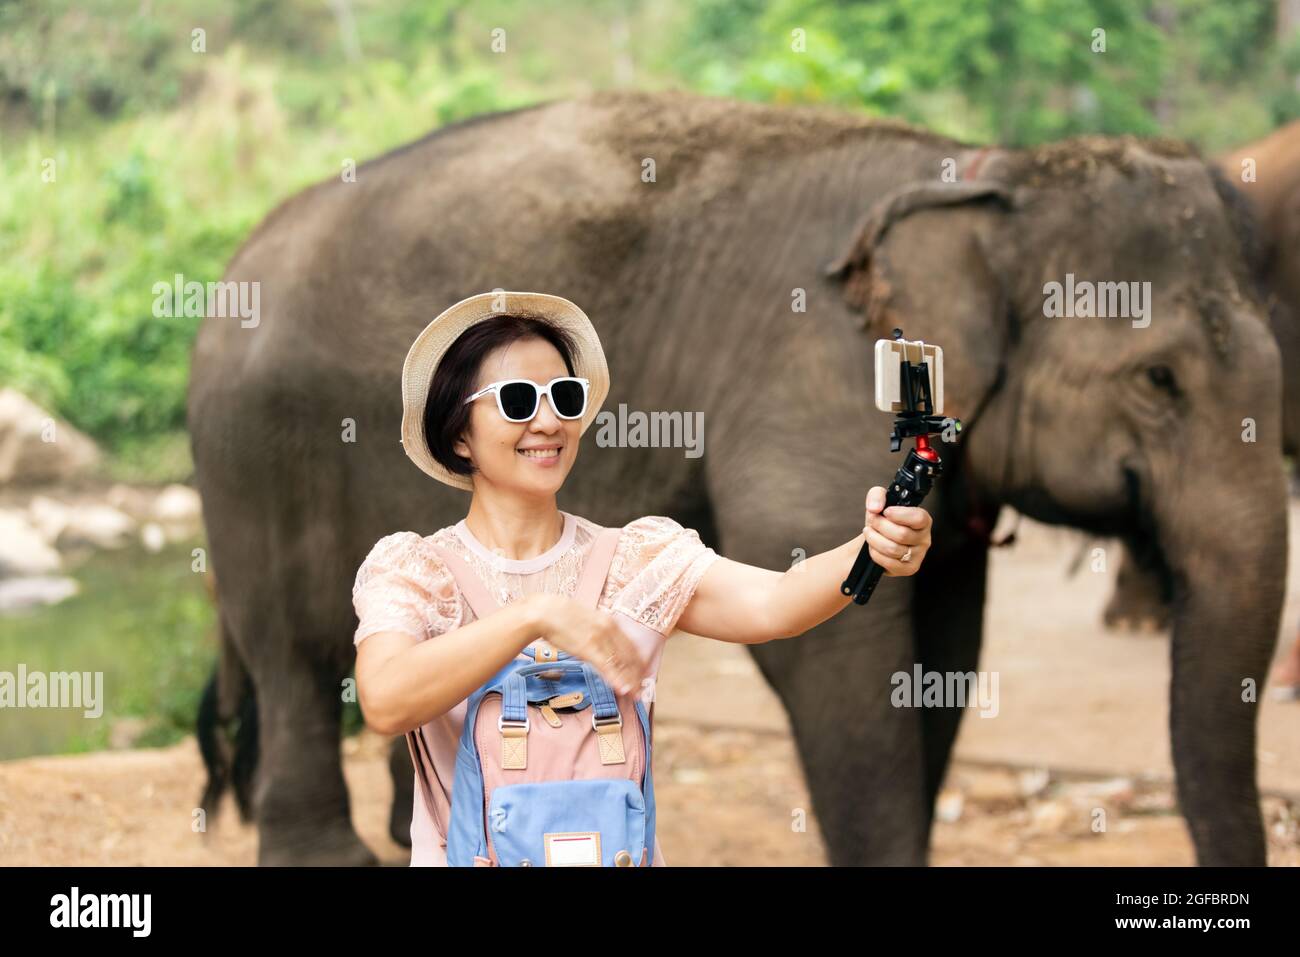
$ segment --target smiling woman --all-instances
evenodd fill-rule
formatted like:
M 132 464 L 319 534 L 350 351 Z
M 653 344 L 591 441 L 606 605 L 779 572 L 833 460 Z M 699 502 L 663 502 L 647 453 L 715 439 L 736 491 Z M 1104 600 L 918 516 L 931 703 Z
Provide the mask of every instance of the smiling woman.
M 412 823 L 412 865 L 664 866 L 655 831 L 652 749 L 655 685 L 664 642 L 678 625 L 708 638 L 753 643 L 800 634 L 847 606 L 838 586 L 865 541 L 888 574 L 913 574 L 929 545 L 929 516 L 920 508 L 884 508 L 884 489 L 871 489 L 863 534 L 784 573 L 732 562 L 704 545 L 697 533 L 664 516 L 646 516 L 610 529 L 558 509 L 555 497 L 575 462 L 581 434 L 593 423 L 609 389 L 608 370 L 596 331 L 577 305 L 553 295 L 501 292 L 470 297 L 444 311 L 415 339 L 403 368 L 403 445 L 412 462 L 441 482 L 474 493 L 465 519 L 427 536 L 403 530 L 380 539 L 358 571 L 353 591 L 358 692 L 367 723 L 381 733 L 406 735 L 415 767 L 416 798 Z
M 585 423 L 577 422 L 585 417 L 590 379 L 576 377 L 572 356 L 576 349 L 573 332 L 533 315 L 505 313 L 470 326 L 454 340 L 437 362 L 437 374 L 430 383 L 422 417 L 422 435 L 433 460 L 431 474 L 438 478 L 459 477 L 458 487 L 474 489 L 463 480 L 483 470 L 473 461 L 463 437 L 468 430 L 484 456 L 507 438 L 515 438 L 514 451 L 521 455 L 547 451 L 550 458 L 537 457 L 540 464 L 557 464 L 571 436 L 569 465 Z M 517 428 L 535 417 L 543 398 L 535 382 L 543 383 L 550 414 L 539 425 L 554 425 L 554 431 Z M 474 412 L 481 406 L 494 404 L 499 416 L 485 415 L 474 420 Z M 509 370 L 537 370 L 540 374 L 513 379 Z M 600 374 L 603 391 L 608 389 L 608 374 Z M 477 401 L 487 395 L 495 397 L 488 404 Z

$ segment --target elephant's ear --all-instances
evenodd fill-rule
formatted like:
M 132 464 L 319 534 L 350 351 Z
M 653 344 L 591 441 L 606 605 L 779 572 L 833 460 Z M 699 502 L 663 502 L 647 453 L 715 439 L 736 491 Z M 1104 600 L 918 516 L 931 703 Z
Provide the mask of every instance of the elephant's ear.
M 979 180 L 948 185 L 929 183 L 904 187 L 882 198 L 861 218 L 843 253 L 825 267 L 825 275 L 843 283 L 845 299 L 863 314 L 863 329 L 873 338 L 886 338 L 899 326 L 907 339 L 931 341 L 944 349 L 945 381 L 945 412 L 970 423 L 996 383 L 1010 338 L 1015 334 L 1008 308 L 1007 279 L 988 253 L 988 245 L 1007 235 L 1005 220 L 1018 203 L 1011 190 L 996 181 Z
M 856 266 L 865 266 L 869 261 L 872 253 L 890 227 L 900 220 L 919 210 L 962 205 L 983 200 L 994 200 L 1009 208 L 1015 203 L 1011 190 L 999 183 L 983 180 L 950 184 L 926 183 L 912 184 L 896 189 L 878 201 L 859 220 L 852 238 L 843 253 L 824 267 L 825 276 L 842 279 Z
M 1267 275 L 1277 251 L 1274 239 L 1262 227 L 1259 216 L 1245 193 L 1237 187 L 1221 167 L 1212 163 L 1207 163 L 1206 168 L 1217 195 L 1224 207 L 1247 269 L 1255 280 L 1257 293 L 1262 301 L 1268 298 Z

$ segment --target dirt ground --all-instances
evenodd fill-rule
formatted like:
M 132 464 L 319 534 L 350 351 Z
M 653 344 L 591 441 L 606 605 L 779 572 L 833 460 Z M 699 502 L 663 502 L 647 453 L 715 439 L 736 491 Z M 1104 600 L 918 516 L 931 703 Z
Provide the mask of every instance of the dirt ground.
M 1014 547 L 994 552 L 982 669 L 1000 674 L 999 713 L 991 720 L 967 713 L 937 813 L 931 862 L 941 865 L 1189 865 L 1195 859 L 1183 820 L 1174 807 L 1167 735 L 1168 636 L 1104 632 L 1099 619 L 1114 573 L 1094 573 L 1065 574 L 1081 540 L 1025 521 Z M 743 648 L 679 633 L 670 641 L 661 670 L 657 706 L 655 775 L 660 842 L 669 865 L 824 865 L 826 857 L 783 713 Z M 0 763 L 0 865 L 251 865 L 256 861 L 256 831 L 238 823 L 230 800 L 204 833 L 196 830 L 194 807 L 204 778 L 193 738 L 172 747 L 33 758 Z M 1261 710 L 1259 756 L 1270 864 L 1300 866 L 1300 704 L 1265 700 Z M 385 833 L 390 795 L 385 740 L 368 732 L 344 742 L 345 764 L 357 830 L 386 864 L 405 865 L 408 854 Z M 1294 637 L 1300 624 L 1300 584 L 1293 575 L 1281 634 Z M 1299 512 L 1293 505 L 1291 541 L 1296 548 Z

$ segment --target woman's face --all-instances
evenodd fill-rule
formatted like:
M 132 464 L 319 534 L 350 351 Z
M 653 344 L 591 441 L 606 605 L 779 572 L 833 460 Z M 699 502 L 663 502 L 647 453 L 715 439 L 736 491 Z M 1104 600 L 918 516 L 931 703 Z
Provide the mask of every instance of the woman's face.
M 576 457 L 581 431 L 581 419 L 562 419 L 555 415 L 548 396 L 543 396 L 533 419 L 523 423 L 511 423 L 500 414 L 494 393 L 479 397 L 473 402 L 469 427 L 455 447 L 458 453 L 469 458 L 478 469 L 473 480 L 531 495 L 555 495 L 562 485 Z M 552 379 L 570 374 L 559 351 L 545 339 L 531 338 L 513 342 L 489 353 L 481 365 L 474 392 L 503 379 L 528 379 L 544 387 Z M 557 455 L 541 458 L 525 455 L 523 450 L 558 448 Z

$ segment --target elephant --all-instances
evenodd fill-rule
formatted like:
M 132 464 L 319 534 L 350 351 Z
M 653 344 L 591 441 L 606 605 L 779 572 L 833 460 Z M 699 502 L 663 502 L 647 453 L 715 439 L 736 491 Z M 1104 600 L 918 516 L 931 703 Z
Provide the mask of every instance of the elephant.
M 779 570 L 857 534 L 866 488 L 889 481 L 901 459 L 889 450 L 890 416 L 874 410 L 873 344 L 895 329 L 945 348 L 945 413 L 964 423 L 957 441 L 936 440 L 946 470 L 928 500 L 934 544 L 917 575 L 883 581 L 873 597 L 795 638 L 748 648 L 785 709 L 832 865 L 926 865 L 933 813 L 963 709 L 894 706 L 893 675 L 974 672 L 979 666 L 990 530 L 1004 504 L 1041 521 L 1122 537 L 1166 567 L 1176 590 L 1169 721 L 1179 800 L 1201 865 L 1266 863 L 1255 770 L 1256 704 L 1243 700 L 1242 681 L 1262 679 L 1276 640 L 1286 551 L 1285 486 L 1280 449 L 1280 359 L 1243 261 L 1234 221 L 1204 159 L 1176 141 L 1089 137 L 1031 149 L 991 149 L 839 109 L 764 105 L 676 92 L 597 94 L 468 119 L 359 166 L 355 182 L 321 181 L 270 212 L 230 261 L 224 281 L 260 284 L 264 310 L 257 325 L 210 314 L 195 338 L 188 406 L 193 455 L 218 592 L 222 657 L 201 736 L 215 737 L 255 697 L 254 773 L 215 766 L 212 780 L 250 787 L 261 864 L 373 863 L 374 855 L 354 833 L 339 759 L 340 692 L 353 660 L 352 576 L 375 540 L 395 530 L 433 531 L 463 517 L 469 500 L 428 481 L 398 446 L 402 357 L 431 316 L 468 295 L 497 288 L 562 293 L 590 315 L 608 355 L 612 385 L 604 408 L 702 413 L 705 454 L 601 445 L 589 429 L 558 505 L 609 526 L 649 513 L 672 516 L 730 559 Z M 1044 306 L 1047 284 L 1068 280 L 1150 283 L 1149 318 L 1062 318 Z M 1238 438 L 1246 416 L 1257 422 L 1258 442 Z
M 1282 127 L 1266 137 L 1214 157 L 1212 170 L 1224 180 L 1223 192 L 1242 221 L 1243 255 L 1257 282 L 1257 293 L 1267 306 L 1270 328 L 1280 347 L 1283 369 L 1282 441 L 1284 454 L 1290 458 L 1293 470 L 1300 453 L 1300 199 L 1296 199 L 1300 180 L 1300 120 Z M 1170 622 L 1172 586 L 1151 563 L 1126 551 L 1122 552 L 1115 589 L 1103 613 L 1105 624 L 1113 628 L 1135 628 L 1151 633 L 1162 631 Z M 1297 477 L 1292 474 L 1292 489 L 1296 489 Z
M 1264 287 L 1268 303 L 1270 326 L 1281 350 L 1283 361 L 1283 452 L 1294 458 L 1300 455 L 1300 193 L 1300 120 L 1282 127 L 1269 136 L 1216 157 L 1215 165 L 1242 196 L 1254 223 L 1256 237 L 1248 253 Z

